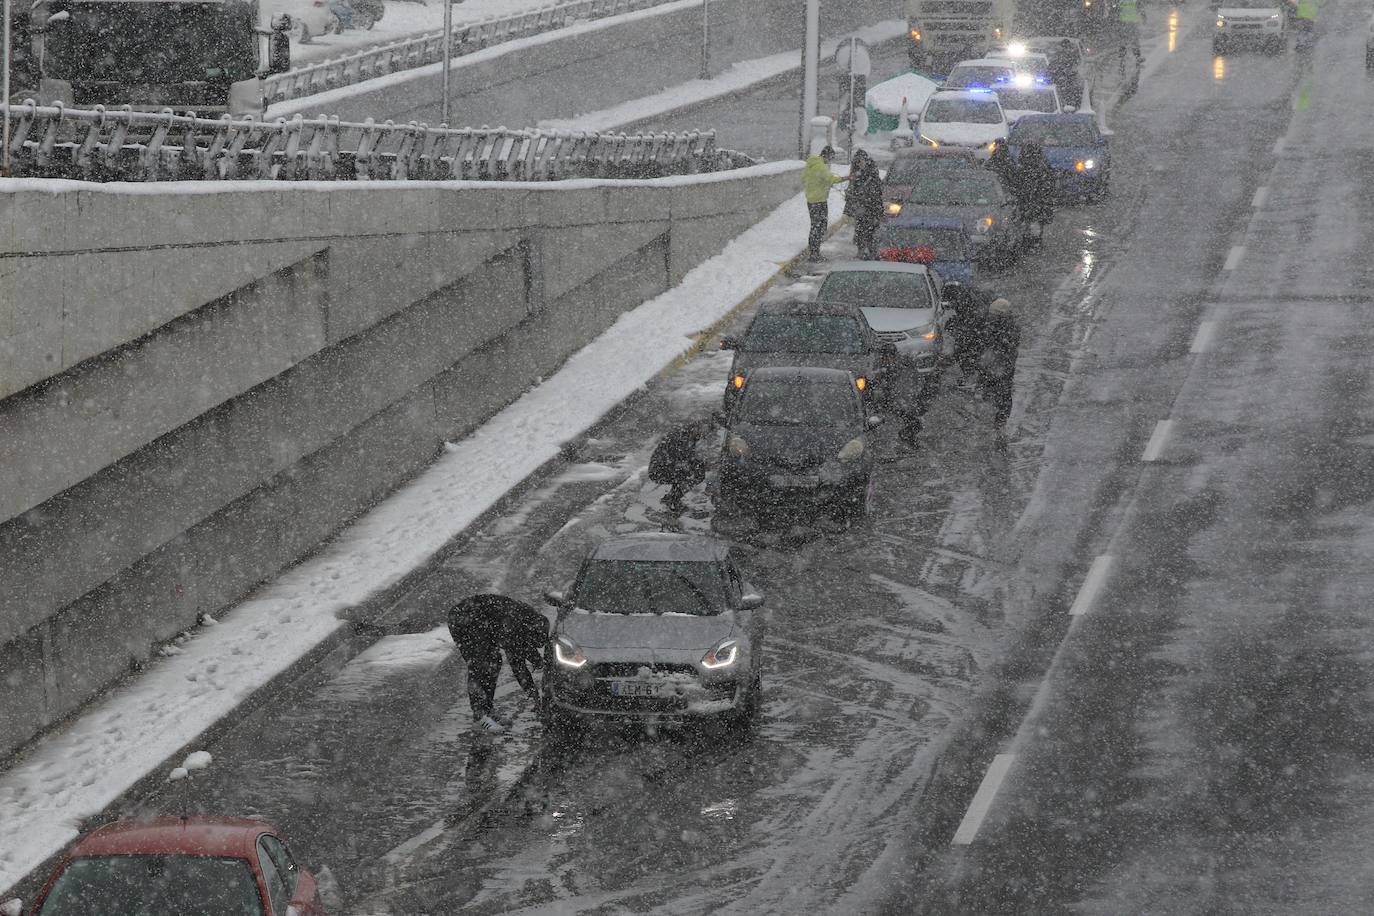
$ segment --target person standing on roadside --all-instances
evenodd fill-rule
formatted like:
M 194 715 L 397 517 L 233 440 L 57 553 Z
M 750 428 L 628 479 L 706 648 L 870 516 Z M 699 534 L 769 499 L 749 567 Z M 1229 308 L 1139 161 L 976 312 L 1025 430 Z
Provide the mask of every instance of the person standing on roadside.
M 1056 190 L 1056 184 L 1054 174 L 1040 144 L 1034 141 L 1028 141 L 1022 144 L 1016 167 L 1015 179 L 1017 202 L 1025 220 L 1035 226 L 1032 238 L 1037 240 L 1042 237 L 1044 228 L 1053 218 Z
M 835 149 L 827 144 L 820 152 L 806 159 L 803 175 L 804 192 L 810 219 L 810 227 L 808 239 L 809 258 L 813 263 L 824 260 L 820 248 L 828 227 L 828 200 L 831 188 L 845 179 L 831 173 L 830 164 L 835 156 Z
M 852 160 L 844 212 L 854 220 L 854 240 L 859 258 L 863 260 L 877 260 L 876 238 L 884 207 L 881 178 L 876 163 L 867 152 L 860 150 L 855 152 Z
M 1117 13 L 1118 58 L 1120 75 L 1124 78 L 1128 49 L 1133 55 L 1137 71 L 1143 62 L 1140 44 L 1140 28 L 1145 19 L 1145 14 L 1139 0 L 1118 0 Z
M 990 305 L 983 329 L 983 349 L 979 362 L 985 394 L 994 406 L 994 428 L 1001 437 L 1012 408 L 1015 372 L 1020 342 L 1020 329 L 1008 299 L 998 297 Z
M 513 725 L 510 718 L 497 716 L 495 709 L 495 693 L 504 655 L 516 680 L 526 693 L 538 703 L 541 695 L 531 669 L 544 667 L 544 655 L 549 639 L 549 624 L 547 618 L 529 605 L 503 595 L 482 593 L 466 597 L 451 608 L 447 617 L 448 627 L 459 652 L 467 665 L 467 690 L 475 728 L 491 735 L 503 734 Z

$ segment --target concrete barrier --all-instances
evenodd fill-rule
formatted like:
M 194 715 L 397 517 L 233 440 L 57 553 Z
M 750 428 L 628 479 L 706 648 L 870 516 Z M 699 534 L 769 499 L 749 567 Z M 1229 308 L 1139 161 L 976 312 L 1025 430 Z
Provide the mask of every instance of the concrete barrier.
M 703 4 L 686 1 L 486 49 L 453 61 L 452 121 L 466 125 L 533 124 L 546 119 L 564 119 L 638 98 L 699 77 Z M 437 124 L 440 119 L 441 64 L 432 64 L 270 107 L 269 116 L 313 115 L 324 112 L 352 121 L 370 117 Z M 716 73 L 734 63 L 802 47 L 801 0 L 709 0 L 712 70 Z M 905 19 L 902 0 L 851 0 L 822 4 L 822 35 L 831 36 L 880 21 Z
M 0 756 L 11 750 L 147 658 L 152 648 L 292 563 L 431 459 L 444 443 L 485 420 L 635 305 L 659 293 L 799 188 L 799 163 L 785 163 L 721 173 L 637 182 L 284 184 L 240 182 L 149 186 L 14 181 L 0 185 L 0 350 L 21 358 L 0 367 L 0 559 Z

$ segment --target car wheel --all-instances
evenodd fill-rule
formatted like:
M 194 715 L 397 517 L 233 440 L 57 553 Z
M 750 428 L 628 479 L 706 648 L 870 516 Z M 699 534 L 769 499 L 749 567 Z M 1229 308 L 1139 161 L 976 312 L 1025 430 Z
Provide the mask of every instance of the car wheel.
M 547 701 L 544 717 L 544 732 L 546 741 L 555 746 L 567 746 L 580 744 L 586 727 L 583 717 L 558 707 L 551 699 Z
M 731 715 L 730 724 L 738 728 L 749 728 L 755 721 L 762 706 L 763 694 L 761 675 L 756 674 L 750 686 L 743 702 Z
M 860 521 L 867 515 L 869 480 L 867 476 L 860 484 L 856 485 L 843 494 L 839 503 L 839 513 L 843 521 L 847 524 L 854 524 Z
M 376 20 L 374 16 L 369 11 L 355 10 L 354 27 L 360 30 L 370 30 L 374 27 Z
M 295 37 L 300 44 L 307 44 L 311 43 L 313 37 L 306 23 L 298 18 L 295 31 Z

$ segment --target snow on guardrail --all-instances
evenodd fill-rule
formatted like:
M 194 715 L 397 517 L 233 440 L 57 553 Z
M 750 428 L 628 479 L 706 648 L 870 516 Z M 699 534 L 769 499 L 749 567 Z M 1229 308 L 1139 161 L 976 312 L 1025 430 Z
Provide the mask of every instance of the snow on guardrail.
M 356 84 L 373 78 L 442 61 L 444 32 L 440 29 L 310 64 L 263 80 L 267 104 L 306 97 L 339 87 Z M 454 26 L 452 47 L 455 58 L 497 44 L 566 27 L 576 22 L 609 17 L 665 4 L 674 0 L 569 0 L 564 2 L 517 14 Z
M 716 147 L 714 131 L 635 134 L 495 128 L 437 129 L 418 123 L 343 122 L 336 118 L 259 120 L 224 116 L 218 120 L 149 112 L 68 109 L 29 102 L 0 108 L 11 121 L 11 156 L 15 177 L 71 178 L 92 181 L 253 180 L 550 180 L 581 177 L 646 178 L 726 170 L 754 163 L 749 157 Z

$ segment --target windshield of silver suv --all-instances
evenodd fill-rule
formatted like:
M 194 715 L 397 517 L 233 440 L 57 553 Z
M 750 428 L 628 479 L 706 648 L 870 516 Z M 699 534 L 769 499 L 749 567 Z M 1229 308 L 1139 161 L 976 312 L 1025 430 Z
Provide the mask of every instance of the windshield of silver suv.
M 924 275 L 901 272 L 868 271 L 834 271 L 827 276 L 816 296 L 819 302 L 854 305 L 863 307 L 927 309 L 931 307 L 929 286 Z
M 582 610 L 613 614 L 682 614 L 696 616 L 713 616 L 727 609 L 727 597 L 719 568 L 712 564 L 692 562 L 606 560 L 591 560 L 584 565 L 575 588 L 575 603 Z
M 857 318 L 844 315 L 820 315 L 812 316 L 759 314 L 752 323 L 745 337 L 743 349 L 751 352 L 786 353 L 856 354 L 865 352 L 866 342 Z
M 856 420 L 858 412 L 855 396 L 847 386 L 835 384 L 803 383 L 780 384 L 755 382 L 748 387 L 735 417 L 742 422 L 762 426 L 792 426 L 835 427 L 852 425 Z

